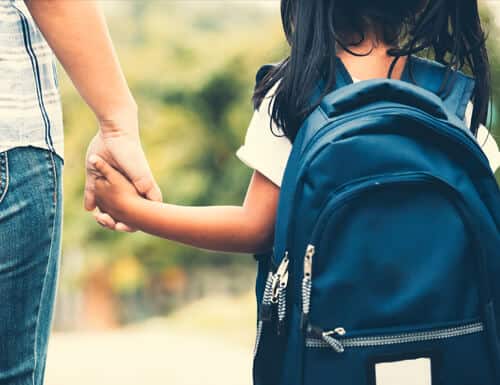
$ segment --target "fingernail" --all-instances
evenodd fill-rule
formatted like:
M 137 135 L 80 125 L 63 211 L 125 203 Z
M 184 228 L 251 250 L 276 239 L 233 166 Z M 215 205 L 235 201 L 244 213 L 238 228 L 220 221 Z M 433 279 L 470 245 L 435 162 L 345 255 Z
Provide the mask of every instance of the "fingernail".
M 89 162 L 93 164 L 97 163 L 98 159 L 96 155 L 94 154 L 93 154 L 89 156 Z

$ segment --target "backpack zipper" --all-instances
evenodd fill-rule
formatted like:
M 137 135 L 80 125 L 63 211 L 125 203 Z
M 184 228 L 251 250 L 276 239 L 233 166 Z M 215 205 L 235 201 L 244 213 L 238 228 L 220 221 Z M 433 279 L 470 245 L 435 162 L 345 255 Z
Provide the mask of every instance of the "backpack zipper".
M 272 285 L 272 303 L 278 303 L 280 292 L 286 289 L 288 280 L 288 268 L 290 260 L 288 255 L 288 251 L 286 251 L 284 257 L 281 262 L 273 278 Z M 286 275 L 286 280 L 285 278 Z
M 256 338 L 254 347 L 253 356 L 255 358 L 257 354 L 259 347 L 262 335 L 263 330 L 264 322 L 271 320 L 272 314 L 271 304 L 272 298 L 272 285 L 274 276 L 272 272 L 269 272 L 267 277 L 260 310 L 259 315 L 259 321 L 258 319 Z
M 481 321 L 460 326 L 427 331 L 411 332 L 384 335 L 369 337 L 345 337 L 347 333 L 344 328 L 337 328 L 331 331 L 326 331 L 310 326 L 307 328 L 308 336 L 306 339 L 306 347 L 311 348 L 331 348 L 338 353 L 342 353 L 348 348 L 358 348 L 384 346 L 398 344 L 412 343 L 446 339 L 484 332 L 484 325 Z
M 282 335 L 284 333 L 285 325 L 285 321 L 287 310 L 286 295 L 286 290 L 288 283 L 288 279 L 289 275 L 288 270 L 280 280 L 278 298 L 278 329 L 277 331 L 278 335 Z
M 312 267 L 313 259 L 315 252 L 315 246 L 311 244 L 307 247 L 304 259 L 303 275 L 302 286 L 302 308 L 301 325 L 301 329 L 303 329 L 307 326 L 310 309 L 310 303 L 312 287 Z
M 278 268 L 273 280 L 272 291 L 272 303 L 277 305 L 278 322 L 277 323 L 277 334 L 282 335 L 284 331 L 285 320 L 286 316 L 287 307 L 286 300 L 286 291 L 288 284 L 288 280 L 289 274 L 288 269 L 290 261 L 288 254 L 286 251 L 284 256 Z
M 264 323 L 272 320 L 273 316 L 273 305 L 278 304 L 278 334 L 282 334 L 284 328 L 284 324 L 286 316 L 286 290 L 288 283 L 288 268 L 290 260 L 287 251 L 275 274 L 269 271 L 265 286 L 258 320 L 256 338 L 253 355 L 255 357 L 258 351 L 263 331 Z

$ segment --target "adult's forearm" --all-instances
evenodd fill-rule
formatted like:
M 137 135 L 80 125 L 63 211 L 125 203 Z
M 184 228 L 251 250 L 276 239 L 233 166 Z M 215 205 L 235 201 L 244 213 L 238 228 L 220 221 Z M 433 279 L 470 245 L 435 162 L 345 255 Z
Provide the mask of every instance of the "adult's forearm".
M 27 6 L 44 36 L 81 95 L 97 116 L 104 130 L 122 129 L 122 125 L 113 125 L 112 122 L 131 118 L 138 111 L 135 102 L 130 92 L 112 44 L 103 14 L 95 1 L 43 0 L 26 0 Z
M 244 207 L 232 206 L 188 207 L 167 204 L 140 199 L 136 201 L 121 220 L 135 228 L 153 235 L 199 248 L 211 250 L 230 252 L 256 253 L 268 250 L 272 243 L 272 229 L 263 229 L 253 225 L 256 221 L 250 217 L 254 214 L 247 211 Z

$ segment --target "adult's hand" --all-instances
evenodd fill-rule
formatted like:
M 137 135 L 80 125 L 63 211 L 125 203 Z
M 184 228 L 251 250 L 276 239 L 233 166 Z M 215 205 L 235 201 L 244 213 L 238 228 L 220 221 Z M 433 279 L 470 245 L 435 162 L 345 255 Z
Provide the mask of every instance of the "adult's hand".
M 92 140 L 87 150 L 86 165 L 86 180 L 84 198 L 84 205 L 87 210 L 92 211 L 96 209 L 95 190 L 95 180 L 101 176 L 89 161 L 89 157 L 93 154 L 98 155 L 129 179 L 141 195 L 148 199 L 155 201 L 162 201 L 161 191 L 154 179 L 141 145 L 137 123 L 137 115 L 133 113 L 122 113 L 118 119 L 110 119 L 100 122 L 100 130 Z M 118 223 L 106 213 L 96 212 L 93 217 L 102 225 L 108 228 L 121 231 L 131 231 L 135 230 L 124 224 Z

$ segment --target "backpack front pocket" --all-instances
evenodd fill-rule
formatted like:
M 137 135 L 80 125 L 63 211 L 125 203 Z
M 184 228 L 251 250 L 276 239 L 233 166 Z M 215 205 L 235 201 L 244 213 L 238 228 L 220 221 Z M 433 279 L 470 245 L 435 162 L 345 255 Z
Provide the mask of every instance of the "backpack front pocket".
M 490 345 L 485 337 L 485 292 L 482 288 L 482 251 L 465 205 L 446 182 L 426 173 L 403 173 L 383 176 L 362 182 L 334 196 L 325 204 L 303 258 L 303 278 L 301 288 L 302 332 L 304 336 L 304 355 L 302 359 L 302 385 L 496 385 L 489 356 Z M 454 373 L 445 378 L 442 373 Z
M 306 332 L 303 381 L 303 385 L 480 385 L 491 385 L 495 384 L 491 363 L 487 354 L 488 350 L 484 330 L 484 326 L 480 321 L 474 321 L 424 327 L 412 327 L 404 329 L 387 329 L 351 332 L 342 328 L 323 330 L 310 326 Z
M 481 271 L 481 246 L 465 217 L 462 209 L 444 189 L 444 182 L 424 173 L 409 173 L 385 176 L 364 182 L 337 196 L 325 204 L 303 258 L 303 277 L 301 290 L 302 314 L 302 329 L 306 328 L 311 319 L 312 324 L 323 327 L 337 323 L 355 330 L 366 330 L 405 325 L 443 324 L 463 319 L 474 319 L 483 315 Z

